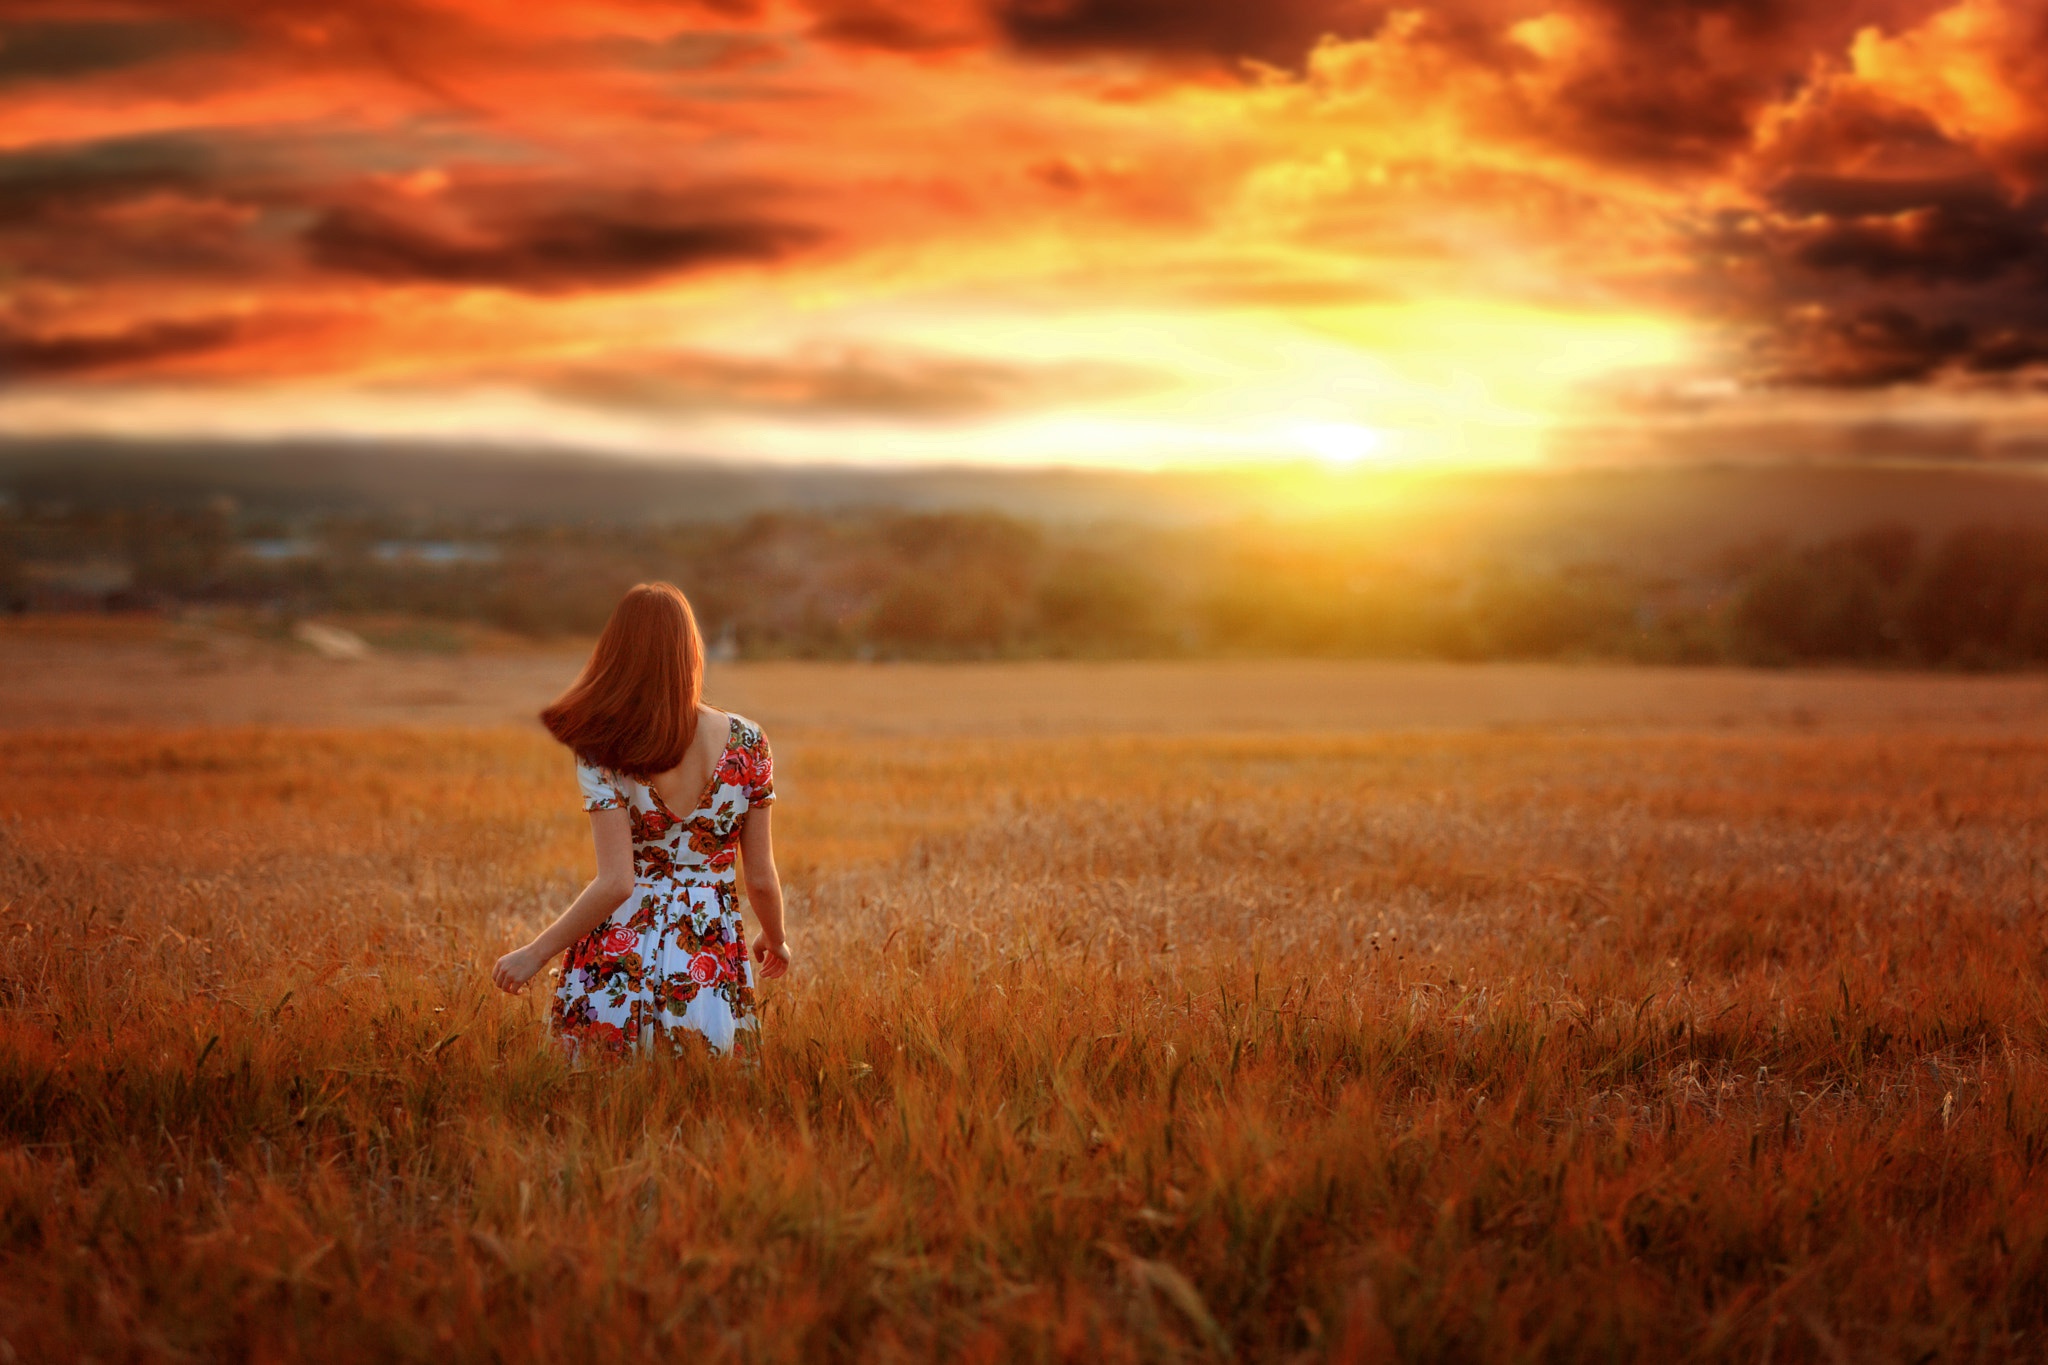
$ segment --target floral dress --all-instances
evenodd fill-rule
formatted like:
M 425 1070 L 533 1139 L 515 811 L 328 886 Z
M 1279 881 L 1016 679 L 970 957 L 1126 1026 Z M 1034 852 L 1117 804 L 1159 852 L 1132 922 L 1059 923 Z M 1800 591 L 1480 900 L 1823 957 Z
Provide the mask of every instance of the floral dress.
M 588 811 L 624 807 L 631 823 L 635 889 L 613 914 L 568 950 L 551 1012 L 553 1025 L 579 1055 L 587 1047 L 614 1054 L 632 1051 L 636 1044 L 673 1046 L 693 1032 L 722 1054 L 757 1027 L 752 968 L 747 955 L 735 886 L 738 845 L 748 811 L 773 801 L 771 755 L 760 729 L 742 717 L 731 715 L 726 746 L 706 788 L 689 811 L 673 811 L 650 785 L 578 758 L 577 773 Z

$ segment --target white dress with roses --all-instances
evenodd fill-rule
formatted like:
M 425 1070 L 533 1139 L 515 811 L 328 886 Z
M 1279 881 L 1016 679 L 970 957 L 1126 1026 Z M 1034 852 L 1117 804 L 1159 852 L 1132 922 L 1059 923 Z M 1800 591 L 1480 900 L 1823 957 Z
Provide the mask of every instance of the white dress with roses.
M 757 1028 L 752 969 L 746 950 L 736 890 L 736 866 L 740 834 L 749 811 L 773 802 L 772 761 L 764 735 L 751 722 L 732 714 L 726 746 L 704 791 L 689 811 L 673 811 L 651 786 L 578 757 L 577 773 L 587 811 L 624 807 L 632 824 L 635 889 L 611 916 L 568 950 L 551 1012 L 554 1027 L 578 1053 L 590 1049 L 618 1054 L 653 1046 L 673 1047 L 700 1039 L 716 1052 L 730 1052 Z

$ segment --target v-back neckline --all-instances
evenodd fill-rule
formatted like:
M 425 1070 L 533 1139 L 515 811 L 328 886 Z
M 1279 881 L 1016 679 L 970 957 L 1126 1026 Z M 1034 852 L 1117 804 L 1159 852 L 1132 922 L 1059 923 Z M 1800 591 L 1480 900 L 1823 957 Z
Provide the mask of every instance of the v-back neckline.
M 738 730 L 737 717 L 727 712 L 728 723 L 726 739 L 714 762 L 712 770 L 694 805 L 686 812 L 678 813 L 665 799 L 652 781 L 644 783 L 654 800 L 672 819 L 686 819 L 702 811 L 715 791 L 722 762 L 731 749 Z

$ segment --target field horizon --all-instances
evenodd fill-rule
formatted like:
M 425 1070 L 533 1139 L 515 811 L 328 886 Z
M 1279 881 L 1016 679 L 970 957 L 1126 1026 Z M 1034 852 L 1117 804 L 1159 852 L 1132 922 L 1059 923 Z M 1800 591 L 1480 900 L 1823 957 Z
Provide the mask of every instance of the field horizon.
M 712 662 L 705 694 L 779 731 L 1012 735 L 1279 732 L 1341 733 L 1498 727 L 1715 730 L 1758 728 L 2048 731 L 2048 670 L 1986 674 L 1850 667 L 1757 669 L 1726 665 L 1248 658 L 1231 659 L 974 662 Z M 330 659 L 278 630 L 260 633 L 187 621 L 88 616 L 0 619 L 0 729 L 104 726 L 523 726 L 574 677 L 588 653 L 587 639 L 534 642 L 485 631 L 459 635 L 403 618 L 352 622 L 372 640 L 396 642 L 361 659 Z

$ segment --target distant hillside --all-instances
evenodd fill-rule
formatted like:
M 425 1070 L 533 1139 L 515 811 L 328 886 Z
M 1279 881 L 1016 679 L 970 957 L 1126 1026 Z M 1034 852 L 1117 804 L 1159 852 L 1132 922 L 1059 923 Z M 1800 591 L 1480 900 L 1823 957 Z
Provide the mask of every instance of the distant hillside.
M 1058 519 L 1144 512 L 1154 494 L 1185 496 L 1142 474 L 954 469 L 903 471 L 807 466 L 741 466 L 694 461 L 660 463 L 558 450 L 457 447 L 427 444 L 315 442 L 226 444 L 0 440 L 0 490 L 24 505 L 47 501 L 75 507 L 196 507 L 225 494 L 246 510 L 287 517 L 336 515 L 414 516 L 539 524 L 588 522 L 634 524 L 732 520 L 759 512 L 886 508 L 913 510 L 998 509 L 1028 517 Z M 1157 508 L 1161 515 L 1199 515 L 1199 507 Z
M 1804 466 L 1466 472 L 1400 476 L 1277 471 L 1193 474 L 655 466 L 553 453 L 308 445 L 242 449 L 18 445 L 0 454 L 0 611 L 238 610 L 272 622 L 341 612 L 476 622 L 538 635 L 594 631 L 631 583 L 664 577 L 686 588 L 722 649 L 751 656 L 977 657 L 1300 654 L 1851 662 L 1968 667 L 2048 666 L 2048 478 L 2027 467 Z
M 1883 523 L 1904 525 L 1930 541 L 1973 522 L 2048 527 L 2048 474 L 2034 465 L 1813 465 L 1469 471 L 1429 474 L 1318 470 L 1157 472 L 952 468 L 898 470 L 644 462 L 560 451 L 463 448 L 422 444 L 277 443 L 249 445 L 0 440 L 0 492 L 20 507 L 193 509 L 226 496 L 244 512 L 289 520 L 346 516 L 477 525 L 645 525 L 735 521 L 760 512 L 985 511 L 1038 522 L 1179 525 L 1257 522 L 1314 523 L 1385 553 L 1416 560 L 1506 559 L 1690 568 L 1733 547 L 1775 541 L 1798 547 Z

